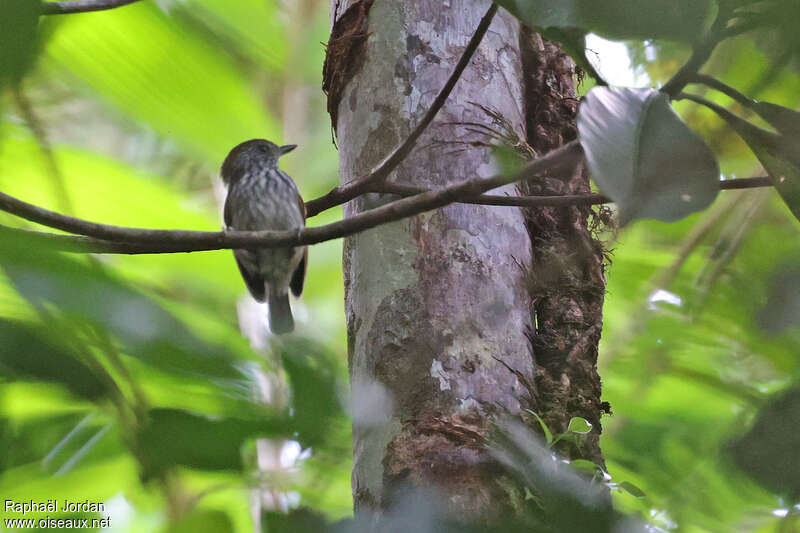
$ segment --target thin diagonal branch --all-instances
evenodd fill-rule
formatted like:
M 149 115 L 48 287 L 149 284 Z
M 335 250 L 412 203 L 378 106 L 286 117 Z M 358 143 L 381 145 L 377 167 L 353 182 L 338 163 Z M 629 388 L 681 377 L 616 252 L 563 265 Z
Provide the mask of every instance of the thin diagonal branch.
M 745 95 L 739 91 L 716 79 L 711 76 L 703 74 L 696 73 L 691 76 L 689 82 L 702 84 L 721 92 L 740 104 L 747 108 L 751 108 L 757 101 Z
M 475 32 L 466 47 L 451 75 L 419 123 L 404 141 L 367 176 L 358 178 L 346 184 L 336 187 L 323 196 L 305 203 L 307 217 L 312 217 L 327 209 L 347 202 L 369 191 L 370 187 L 385 180 L 398 166 L 412 150 L 421 135 L 434 119 L 438 112 L 443 106 L 463 72 L 466 68 L 488 29 L 497 11 L 498 7 L 496 3 L 492 3 L 480 22 Z
M 704 38 L 693 46 L 692 53 L 689 59 L 664 85 L 660 90 L 674 99 L 685 87 L 690 81 L 693 76 L 697 74 L 700 68 L 708 61 L 717 45 L 723 40 L 729 36 L 726 33 L 727 15 L 721 11 L 718 15 L 707 34 Z
M 36 140 L 40 150 L 54 186 L 54 191 L 61 210 L 68 213 L 72 212 L 72 207 L 64 176 L 57 162 L 45 128 L 19 83 L 12 89 L 18 109 L 26 124 Z
M 73 1 L 41 2 L 41 13 L 45 15 L 53 15 L 81 13 L 108 10 L 134 3 L 140 0 L 77 0 Z

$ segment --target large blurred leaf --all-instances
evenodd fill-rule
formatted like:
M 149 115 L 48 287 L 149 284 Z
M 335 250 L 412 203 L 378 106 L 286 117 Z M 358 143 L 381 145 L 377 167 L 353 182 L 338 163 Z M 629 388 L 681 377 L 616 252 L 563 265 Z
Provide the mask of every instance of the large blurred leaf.
M 768 299 L 758 318 L 762 328 L 771 333 L 779 333 L 789 327 L 800 327 L 800 262 L 780 266 L 775 273 Z
M 757 2 L 748 2 L 751 6 L 742 11 L 759 22 L 760 26 L 754 37 L 760 48 L 780 67 L 793 66 L 796 72 L 800 70 L 800 36 L 797 31 L 796 21 L 800 18 L 800 3 L 794 0 L 770 0 Z
M 208 36 L 218 47 L 224 47 L 226 52 L 232 55 L 243 55 L 256 62 L 259 68 L 265 68 L 275 75 L 281 75 L 287 56 L 288 33 L 281 11 L 286 7 L 274 2 L 264 2 L 257 0 L 240 0 L 233 2 L 222 0 L 191 0 L 171 6 L 171 14 L 180 13 L 181 17 L 190 19 L 187 23 L 192 25 L 192 21 L 201 21 L 203 28 L 192 28 L 202 36 Z M 175 22 L 182 22 L 181 18 Z
M 272 511 L 264 513 L 262 517 L 265 526 L 263 530 L 268 532 L 273 531 L 284 533 L 302 533 L 314 531 L 322 533 L 331 530 L 324 516 L 308 508 L 292 509 L 287 513 Z
M 767 102 L 754 102 L 751 108 L 784 136 L 794 139 L 800 138 L 800 112 Z M 800 152 L 800 147 L 797 151 Z
M 41 332 L 20 323 L 0 319 L 0 366 L 5 376 L 23 379 L 30 379 L 63 384 L 76 394 L 91 399 L 96 399 L 105 394 L 107 387 L 90 368 L 76 358 L 65 349 L 54 344 L 53 339 L 45 341 Z
M 760 114 L 780 131 L 780 135 L 755 126 L 724 108 L 711 102 L 691 97 L 716 112 L 723 119 L 741 136 L 767 171 L 774 186 L 795 216 L 800 221 L 800 140 L 795 135 L 800 127 L 800 122 L 796 113 L 773 105 L 756 107 Z
M 35 463 L 4 472 L 0 480 L 0 488 L 5 498 L 20 501 L 55 499 L 62 503 L 64 499 L 80 502 L 84 501 L 105 502 L 108 498 L 120 493 L 120 487 L 127 487 L 125 491 L 138 496 L 136 488 L 137 477 L 135 461 L 129 456 L 121 455 L 108 460 L 96 462 L 82 468 L 75 469 L 60 476 L 54 476 L 42 470 L 40 465 Z
M 123 344 L 125 352 L 163 370 L 191 375 L 201 375 L 213 379 L 242 379 L 242 374 L 234 365 L 234 359 L 221 347 L 208 346 L 193 335 L 177 320 L 154 302 L 103 271 L 86 264 L 71 260 L 59 254 L 35 250 L 5 236 L 0 249 L 0 264 L 19 292 L 36 307 L 45 310 L 55 307 L 69 320 L 101 327 L 119 339 Z
M 707 207 L 718 193 L 719 169 L 714 156 L 700 137 L 693 133 L 670 107 L 667 96 L 653 89 L 617 89 L 596 87 L 587 94 L 580 106 L 578 118 L 579 137 L 593 177 L 600 189 L 618 204 L 622 225 L 635 218 L 652 218 L 665 221 L 674 221 Z
M 246 440 L 257 437 L 289 437 L 299 439 L 303 446 L 317 446 L 328 437 L 333 422 L 342 416 L 334 361 L 322 350 L 310 341 L 290 338 L 282 350 L 282 359 L 291 387 L 291 403 L 284 413 L 255 405 L 246 412 L 225 416 L 214 417 L 179 409 L 154 409 L 149 414 L 149 423 L 140 436 L 151 458 L 151 466 L 158 469 L 178 464 L 208 470 L 242 469 L 243 465 L 241 449 Z
M 179 190 L 159 176 L 95 153 L 57 144 L 54 153 L 69 193 L 74 215 L 90 220 L 126 226 L 212 230 L 219 229 L 221 218 L 213 204 L 202 198 Z M 244 289 L 229 250 L 212 252 L 191 254 L 162 254 L 143 256 L 106 256 L 106 260 L 114 267 L 144 286 L 185 293 L 188 286 L 195 289 L 190 293 L 229 299 Z M 18 129 L 12 129 L 0 142 L 0 188 L 5 192 L 34 204 L 58 211 L 62 204 L 56 196 L 41 158 L 41 152 L 35 141 Z M 19 224 L 19 220 L 0 213 L 8 225 Z M 231 305 L 230 322 L 234 318 Z M 207 313 L 208 304 L 201 311 Z
M 139 440 L 147 456 L 147 467 L 153 472 L 176 465 L 184 465 L 194 468 L 210 470 L 240 470 L 244 465 L 242 457 L 242 446 L 248 439 L 289 433 L 286 425 L 277 418 L 265 416 L 261 419 L 227 417 L 211 417 L 196 413 L 173 409 L 153 409 L 148 414 L 148 423 L 139 434 Z
M 145 122 L 167 139 L 172 139 L 215 164 L 220 163 L 228 150 L 243 139 L 258 137 L 275 137 L 279 130 L 267 113 L 249 81 L 237 70 L 223 50 L 201 39 L 164 13 L 152 2 L 140 2 L 121 11 L 112 10 L 69 18 L 58 26 L 46 49 L 47 55 L 61 68 L 72 73 L 133 119 Z
M 0 0 L 0 90 L 7 84 L 17 84 L 29 69 L 35 57 L 37 49 L 37 30 L 40 7 L 38 2 L 27 0 Z
M 206 510 L 195 510 L 182 517 L 178 522 L 170 524 L 164 533 L 232 533 L 235 531 L 233 523 L 227 513 L 219 510 Z
M 291 414 L 300 441 L 306 446 L 315 445 L 326 438 L 333 419 L 343 415 L 339 394 L 335 362 L 331 355 L 308 339 L 290 339 L 282 353 L 282 363 L 288 375 L 291 388 L 292 407 Z
M 581 28 L 614 39 L 668 39 L 692 41 L 702 35 L 712 13 L 714 4 L 713 0 L 653 0 L 646 2 L 635 0 L 608 0 L 601 2 L 590 0 L 570 0 L 558 2 L 543 0 L 500 0 L 499 4 L 513 13 L 529 26 L 542 29 L 553 28 L 562 29 Z
M 769 489 L 783 495 L 789 496 L 791 502 L 795 502 L 800 493 L 800 461 L 798 461 L 798 450 L 800 450 L 800 388 L 795 387 L 779 395 L 759 412 L 757 419 L 749 431 L 730 445 L 729 451 L 738 467 Z

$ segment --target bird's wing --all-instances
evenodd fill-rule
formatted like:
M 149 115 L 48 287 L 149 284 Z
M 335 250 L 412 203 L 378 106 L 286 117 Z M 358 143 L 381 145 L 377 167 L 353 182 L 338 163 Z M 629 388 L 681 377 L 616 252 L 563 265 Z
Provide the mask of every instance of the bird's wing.
M 301 294 L 303 289 L 306 272 L 308 255 L 308 248 L 303 246 L 303 255 L 301 260 L 294 272 L 290 282 L 290 287 L 293 294 L 298 298 Z M 305 223 L 306 215 L 306 207 L 301 195 L 298 193 L 297 198 L 300 211 Z
M 308 247 L 303 247 L 303 256 L 298 266 L 293 273 L 290 283 L 291 292 L 298 298 L 302 293 L 306 271 L 308 252 Z
M 224 210 L 223 214 L 224 222 L 226 229 L 231 227 L 232 219 L 232 215 L 230 205 L 230 192 L 229 190 L 224 206 Z
M 251 294 L 256 301 L 260 302 L 264 302 L 266 298 L 265 285 L 264 279 L 259 273 L 258 261 L 257 254 L 251 250 L 241 249 L 235 249 L 234 254 L 241 274 Z

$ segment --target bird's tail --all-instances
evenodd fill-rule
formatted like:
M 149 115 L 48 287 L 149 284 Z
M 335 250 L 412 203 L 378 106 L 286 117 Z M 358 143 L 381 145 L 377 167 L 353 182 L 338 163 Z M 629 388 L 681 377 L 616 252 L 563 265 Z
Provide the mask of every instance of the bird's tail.
M 294 329 L 294 323 L 289 301 L 288 291 L 282 293 L 273 290 L 269 290 L 268 310 L 270 331 L 276 335 L 291 333 Z

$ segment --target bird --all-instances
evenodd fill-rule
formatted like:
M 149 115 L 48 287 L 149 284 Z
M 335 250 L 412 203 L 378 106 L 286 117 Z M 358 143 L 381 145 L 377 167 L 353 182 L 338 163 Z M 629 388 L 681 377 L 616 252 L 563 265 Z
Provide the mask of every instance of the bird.
M 220 175 L 228 190 L 224 206 L 224 222 L 227 229 L 236 230 L 298 230 L 305 227 L 305 205 L 294 181 L 279 168 L 279 158 L 298 147 L 292 144 L 280 146 L 266 139 L 252 139 L 236 145 L 229 153 L 222 164 Z M 295 328 L 288 294 L 290 290 L 298 298 L 302 293 L 306 272 L 308 251 L 306 246 L 298 247 L 243 249 L 234 249 L 233 253 L 243 279 L 252 297 L 259 302 L 268 302 L 269 329 L 276 335 L 291 333 Z

